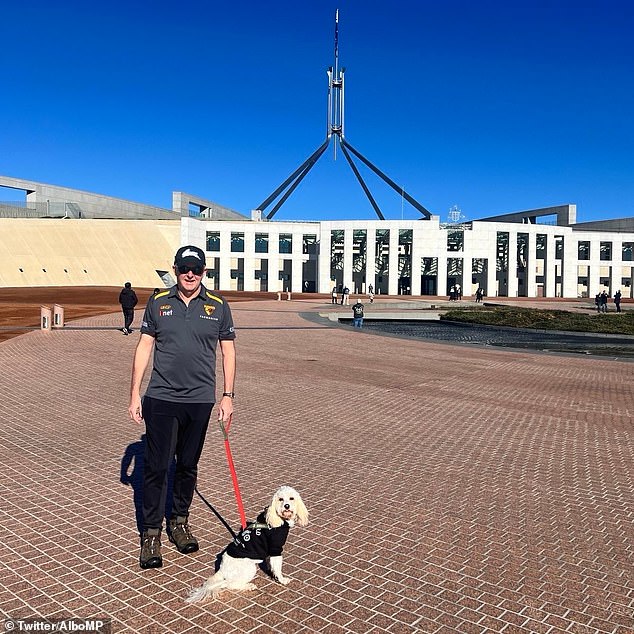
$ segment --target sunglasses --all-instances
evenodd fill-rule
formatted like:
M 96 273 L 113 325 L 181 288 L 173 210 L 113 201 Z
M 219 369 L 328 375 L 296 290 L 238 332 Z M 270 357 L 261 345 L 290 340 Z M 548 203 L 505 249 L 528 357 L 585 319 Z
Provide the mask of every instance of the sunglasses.
M 186 274 L 191 271 L 194 275 L 198 276 L 202 275 L 204 268 L 202 265 L 192 265 L 194 266 L 186 265 L 181 265 L 177 267 L 177 269 L 179 274 Z

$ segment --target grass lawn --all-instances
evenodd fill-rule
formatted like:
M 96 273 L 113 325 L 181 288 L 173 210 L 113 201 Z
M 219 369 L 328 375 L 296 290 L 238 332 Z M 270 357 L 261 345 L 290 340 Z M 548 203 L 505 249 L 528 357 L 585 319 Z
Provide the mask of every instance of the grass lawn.
M 452 309 L 441 315 L 440 319 L 444 320 L 485 325 L 569 331 L 601 333 L 634 335 L 634 311 L 619 313 L 612 312 L 605 314 L 581 314 L 558 310 L 547 310 L 513 307 L 476 308 Z

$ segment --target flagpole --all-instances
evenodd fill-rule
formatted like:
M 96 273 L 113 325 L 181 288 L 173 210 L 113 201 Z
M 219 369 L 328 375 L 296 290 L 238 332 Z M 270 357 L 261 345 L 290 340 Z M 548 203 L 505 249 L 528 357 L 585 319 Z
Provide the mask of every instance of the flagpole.
M 334 44 L 334 54 L 335 60 L 334 71 L 335 69 L 334 76 L 337 77 L 338 75 L 338 9 L 336 9 L 335 21 Z

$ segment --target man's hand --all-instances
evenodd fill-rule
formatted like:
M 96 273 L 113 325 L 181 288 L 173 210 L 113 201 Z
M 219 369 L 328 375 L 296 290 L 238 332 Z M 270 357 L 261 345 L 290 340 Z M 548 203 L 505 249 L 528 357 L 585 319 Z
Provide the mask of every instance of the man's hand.
M 234 410 L 233 405 L 233 399 L 228 396 L 223 396 L 219 404 L 218 411 L 218 420 L 225 422 L 229 421 L 231 417 Z
M 151 357 L 154 345 L 154 337 L 144 333 L 142 333 L 136 348 L 133 364 L 130 393 L 130 401 L 128 411 L 130 417 L 132 421 L 140 424 L 143 420 L 142 413 L 141 398 L 140 396 L 142 379 Z
M 142 412 L 141 399 L 139 395 L 135 395 L 131 397 L 129 408 L 128 411 L 130 417 L 133 422 L 139 423 L 139 424 L 143 422 Z

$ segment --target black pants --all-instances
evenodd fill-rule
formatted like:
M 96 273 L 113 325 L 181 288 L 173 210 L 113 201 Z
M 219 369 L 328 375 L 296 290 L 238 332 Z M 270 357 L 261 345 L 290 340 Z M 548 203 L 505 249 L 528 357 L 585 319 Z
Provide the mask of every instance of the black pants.
M 129 308 L 123 308 L 122 310 L 124 317 L 124 327 L 125 329 L 129 329 L 134 319 L 134 310 L 133 308 L 127 309 Z
M 145 396 L 143 400 L 142 412 L 146 428 L 146 441 L 144 462 L 143 505 L 144 529 L 154 528 L 158 530 L 162 527 L 166 501 L 168 472 L 175 457 L 176 459 L 172 496 L 172 517 L 180 516 L 187 517 L 193 496 L 197 477 L 197 466 L 203 447 L 213 403 L 181 403 L 164 401 Z

